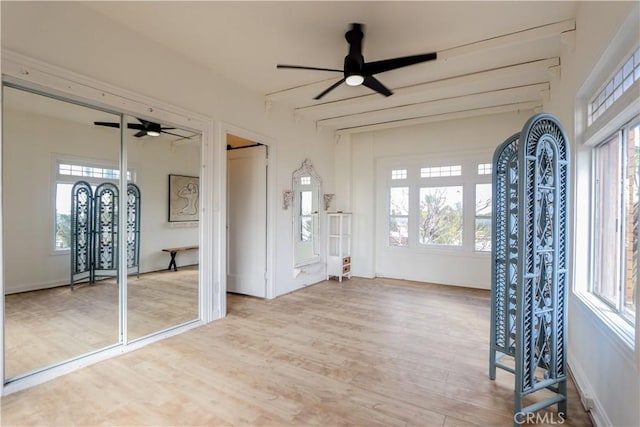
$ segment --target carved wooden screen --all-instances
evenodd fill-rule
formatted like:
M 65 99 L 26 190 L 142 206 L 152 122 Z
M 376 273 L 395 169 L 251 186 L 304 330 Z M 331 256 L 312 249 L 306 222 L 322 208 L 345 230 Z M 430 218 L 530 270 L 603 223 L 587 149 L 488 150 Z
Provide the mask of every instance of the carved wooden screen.
M 569 180 L 569 147 L 565 132 L 553 116 L 539 113 L 528 121 L 521 132 L 511 137 L 497 149 L 494 158 L 494 210 L 492 308 L 490 378 L 495 379 L 496 367 L 515 373 L 514 425 L 519 425 L 524 415 L 557 403 L 559 413 L 566 417 L 566 349 L 568 265 L 568 202 Z M 544 389 L 550 390 L 553 395 L 528 406 L 523 406 L 523 397 Z M 514 357 L 514 365 L 504 363 L 500 360 L 506 356 Z

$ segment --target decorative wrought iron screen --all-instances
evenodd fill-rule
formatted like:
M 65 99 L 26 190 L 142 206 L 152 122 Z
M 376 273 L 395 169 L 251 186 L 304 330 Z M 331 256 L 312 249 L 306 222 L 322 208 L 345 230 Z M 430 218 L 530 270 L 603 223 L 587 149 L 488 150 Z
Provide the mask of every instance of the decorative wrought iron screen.
M 71 243 L 70 247 L 71 269 L 71 278 L 70 283 L 72 291 L 76 283 L 88 280 L 91 284 L 99 277 L 117 277 L 118 267 L 118 207 L 119 189 L 114 183 L 102 183 L 93 192 L 89 183 L 85 181 L 79 181 L 72 187 L 71 208 Z M 134 184 L 127 184 L 127 212 L 126 235 L 127 272 L 139 274 L 140 232 L 140 189 Z
M 557 403 L 559 413 L 566 417 L 567 397 L 566 348 L 568 263 L 568 227 L 569 147 L 565 132 L 558 121 L 549 114 L 538 114 L 529 119 L 521 132 L 512 136 L 499 146 L 494 155 L 494 188 L 492 274 L 492 302 L 490 360 L 490 378 L 495 380 L 497 367 L 515 374 L 514 426 L 519 424 L 522 416 Z M 553 395 L 528 406 L 523 406 L 524 396 L 544 389 L 552 390 Z M 513 357 L 513 366 L 502 361 L 505 356 Z

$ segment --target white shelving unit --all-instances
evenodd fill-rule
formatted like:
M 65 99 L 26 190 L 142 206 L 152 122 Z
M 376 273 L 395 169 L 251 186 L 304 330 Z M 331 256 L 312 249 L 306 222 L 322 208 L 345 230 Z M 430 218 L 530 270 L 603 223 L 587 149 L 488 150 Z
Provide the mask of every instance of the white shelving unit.
M 341 282 L 344 277 L 351 278 L 351 213 L 336 212 L 327 214 L 328 224 L 327 261 L 327 280 L 331 277 L 335 277 Z

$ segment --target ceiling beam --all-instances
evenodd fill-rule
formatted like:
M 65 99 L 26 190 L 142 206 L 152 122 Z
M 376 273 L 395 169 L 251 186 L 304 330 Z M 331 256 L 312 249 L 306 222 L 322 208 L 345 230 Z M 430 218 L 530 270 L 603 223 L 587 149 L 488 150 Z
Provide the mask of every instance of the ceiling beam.
M 574 31 L 576 27 L 574 18 L 564 21 L 540 26 L 479 41 L 474 42 L 459 46 L 438 51 L 438 59 L 445 60 L 452 57 L 507 47 L 509 46 L 561 35 L 566 32 Z
M 461 119 L 486 115 L 504 113 L 514 111 L 523 111 L 534 110 L 542 107 L 542 101 L 530 101 L 528 102 L 515 103 L 496 106 L 477 108 L 447 113 L 442 113 L 410 118 L 377 123 L 367 125 L 341 128 L 336 130 L 336 135 L 353 134 L 357 133 L 375 131 L 392 128 L 410 126 L 435 122 L 449 120 Z
M 451 112 L 463 110 L 517 102 L 538 101 L 542 102 L 543 92 L 549 90 L 549 82 L 540 83 L 520 86 L 444 98 L 383 109 L 366 111 L 317 121 L 318 126 L 333 128 L 340 128 L 366 125 L 372 123 L 384 122 L 401 119 L 407 117 L 418 117 L 445 112 Z

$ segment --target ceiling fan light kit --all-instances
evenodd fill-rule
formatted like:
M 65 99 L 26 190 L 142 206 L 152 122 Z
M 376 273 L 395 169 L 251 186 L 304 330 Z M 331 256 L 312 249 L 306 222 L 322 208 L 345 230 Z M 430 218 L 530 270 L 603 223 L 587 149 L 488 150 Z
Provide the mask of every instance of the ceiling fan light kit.
M 362 41 L 364 36 L 362 24 L 353 23 L 350 30 L 345 33 L 345 38 L 349 45 L 349 51 L 344 60 L 344 65 L 343 70 L 295 65 L 288 65 L 278 64 L 276 68 L 312 70 L 335 72 L 342 72 L 344 77 L 319 94 L 314 99 L 318 100 L 337 87 L 344 82 L 349 86 L 356 86 L 363 85 L 385 96 L 390 96 L 393 92 L 376 79 L 373 75 L 407 66 L 437 59 L 437 52 L 394 58 L 366 63 L 362 54 Z
M 354 74 L 346 77 L 345 82 L 347 85 L 352 86 L 357 86 L 361 85 L 364 81 L 364 76 L 358 74 Z

